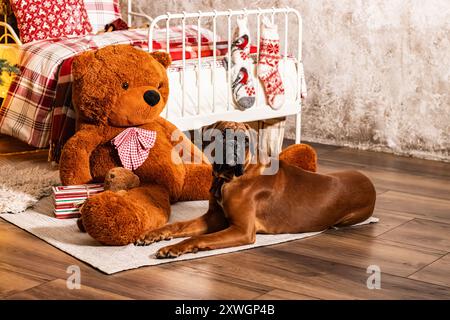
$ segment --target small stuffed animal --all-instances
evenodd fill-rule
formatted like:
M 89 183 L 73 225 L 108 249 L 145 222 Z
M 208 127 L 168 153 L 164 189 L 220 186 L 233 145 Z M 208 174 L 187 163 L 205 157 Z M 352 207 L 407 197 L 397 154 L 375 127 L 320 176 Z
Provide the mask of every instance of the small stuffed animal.
M 103 244 L 110 245 L 124 245 L 132 243 L 145 231 L 164 225 L 168 220 L 170 213 L 170 203 L 182 200 L 203 200 L 208 198 L 211 179 L 211 165 L 201 151 L 171 123 L 159 116 L 168 101 L 169 91 L 166 69 L 172 61 L 167 53 L 159 52 L 149 53 L 128 45 L 117 45 L 83 53 L 73 59 L 73 101 L 78 117 L 78 131 L 64 146 L 60 163 L 60 177 L 64 185 L 86 184 L 93 182 L 105 182 L 107 191 L 89 198 L 81 208 L 82 227 L 94 238 Z M 172 154 L 176 144 L 184 145 L 184 150 L 191 150 L 191 159 L 198 159 L 197 164 L 182 161 L 180 154 Z M 171 138 L 174 131 L 180 138 L 175 141 Z M 132 157 L 137 152 L 138 157 Z
M 105 178 L 104 185 L 104 190 L 109 190 L 114 192 L 125 191 L 140 186 L 140 181 L 139 177 L 130 170 L 121 167 L 117 167 L 110 170 Z

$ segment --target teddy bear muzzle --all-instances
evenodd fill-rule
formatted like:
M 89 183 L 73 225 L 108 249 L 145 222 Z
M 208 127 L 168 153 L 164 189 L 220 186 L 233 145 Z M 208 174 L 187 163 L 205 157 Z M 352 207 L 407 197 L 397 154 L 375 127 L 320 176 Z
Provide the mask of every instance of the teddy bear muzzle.
M 160 96 L 158 92 L 155 90 L 149 90 L 145 92 L 143 96 L 146 103 L 152 107 L 157 105 L 158 104 L 160 100 Z

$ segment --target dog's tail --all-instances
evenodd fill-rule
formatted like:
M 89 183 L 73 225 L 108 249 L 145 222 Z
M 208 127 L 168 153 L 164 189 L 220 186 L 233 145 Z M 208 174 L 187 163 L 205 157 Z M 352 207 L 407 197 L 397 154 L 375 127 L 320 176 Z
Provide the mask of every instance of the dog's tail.
M 288 147 L 281 152 L 279 156 L 279 159 L 284 161 L 289 164 L 296 166 L 308 171 L 313 172 L 317 172 L 317 155 L 315 150 L 310 146 L 306 144 L 295 144 Z

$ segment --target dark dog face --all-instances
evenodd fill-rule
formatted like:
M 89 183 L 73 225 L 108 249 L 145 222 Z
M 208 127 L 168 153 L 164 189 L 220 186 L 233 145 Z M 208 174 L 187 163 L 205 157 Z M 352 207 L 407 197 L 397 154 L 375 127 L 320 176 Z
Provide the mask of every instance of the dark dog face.
M 210 135 L 208 138 L 214 146 L 213 173 L 215 177 L 224 179 L 228 181 L 235 177 L 243 176 L 245 170 L 245 166 L 251 154 L 251 137 L 250 128 L 248 125 L 241 123 L 220 121 L 206 128 L 206 133 Z

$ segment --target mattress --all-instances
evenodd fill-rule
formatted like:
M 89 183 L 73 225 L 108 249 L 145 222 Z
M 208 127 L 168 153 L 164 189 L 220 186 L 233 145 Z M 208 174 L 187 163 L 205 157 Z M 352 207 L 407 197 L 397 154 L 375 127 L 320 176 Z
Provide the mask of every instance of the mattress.
M 170 90 L 168 103 L 162 116 L 182 129 L 187 126 L 192 127 L 192 123 L 182 124 L 184 122 L 193 120 L 198 121 L 198 117 L 203 117 L 205 121 L 200 121 L 197 127 L 216 121 L 217 117 L 208 122 L 207 117 L 213 114 L 225 116 L 230 113 L 237 114 L 241 112 L 249 114 L 256 112 L 267 112 L 268 118 L 273 116 L 274 112 L 267 103 L 263 85 L 256 75 L 256 64 L 252 64 L 251 70 L 257 87 L 257 97 L 255 105 L 247 110 L 241 110 L 235 103 L 231 93 L 229 106 L 228 93 L 230 86 L 227 81 L 228 73 L 223 59 L 218 59 L 214 68 L 213 60 L 208 58 L 204 62 L 199 70 L 196 59 L 187 61 L 185 71 L 179 63 L 174 63 L 168 71 Z M 279 69 L 285 90 L 285 103 L 277 113 L 284 116 L 283 108 L 291 110 L 286 114 L 291 114 L 296 110 L 300 111 L 299 91 L 302 96 L 306 96 L 306 86 L 304 78 L 303 65 L 297 63 L 296 59 L 289 58 L 280 61 Z M 184 76 L 186 82 L 184 111 L 183 108 L 183 94 L 182 85 Z M 215 79 L 216 86 L 214 95 L 213 79 Z M 300 72 L 300 88 L 297 77 Z M 199 84 L 201 89 L 199 94 Z

